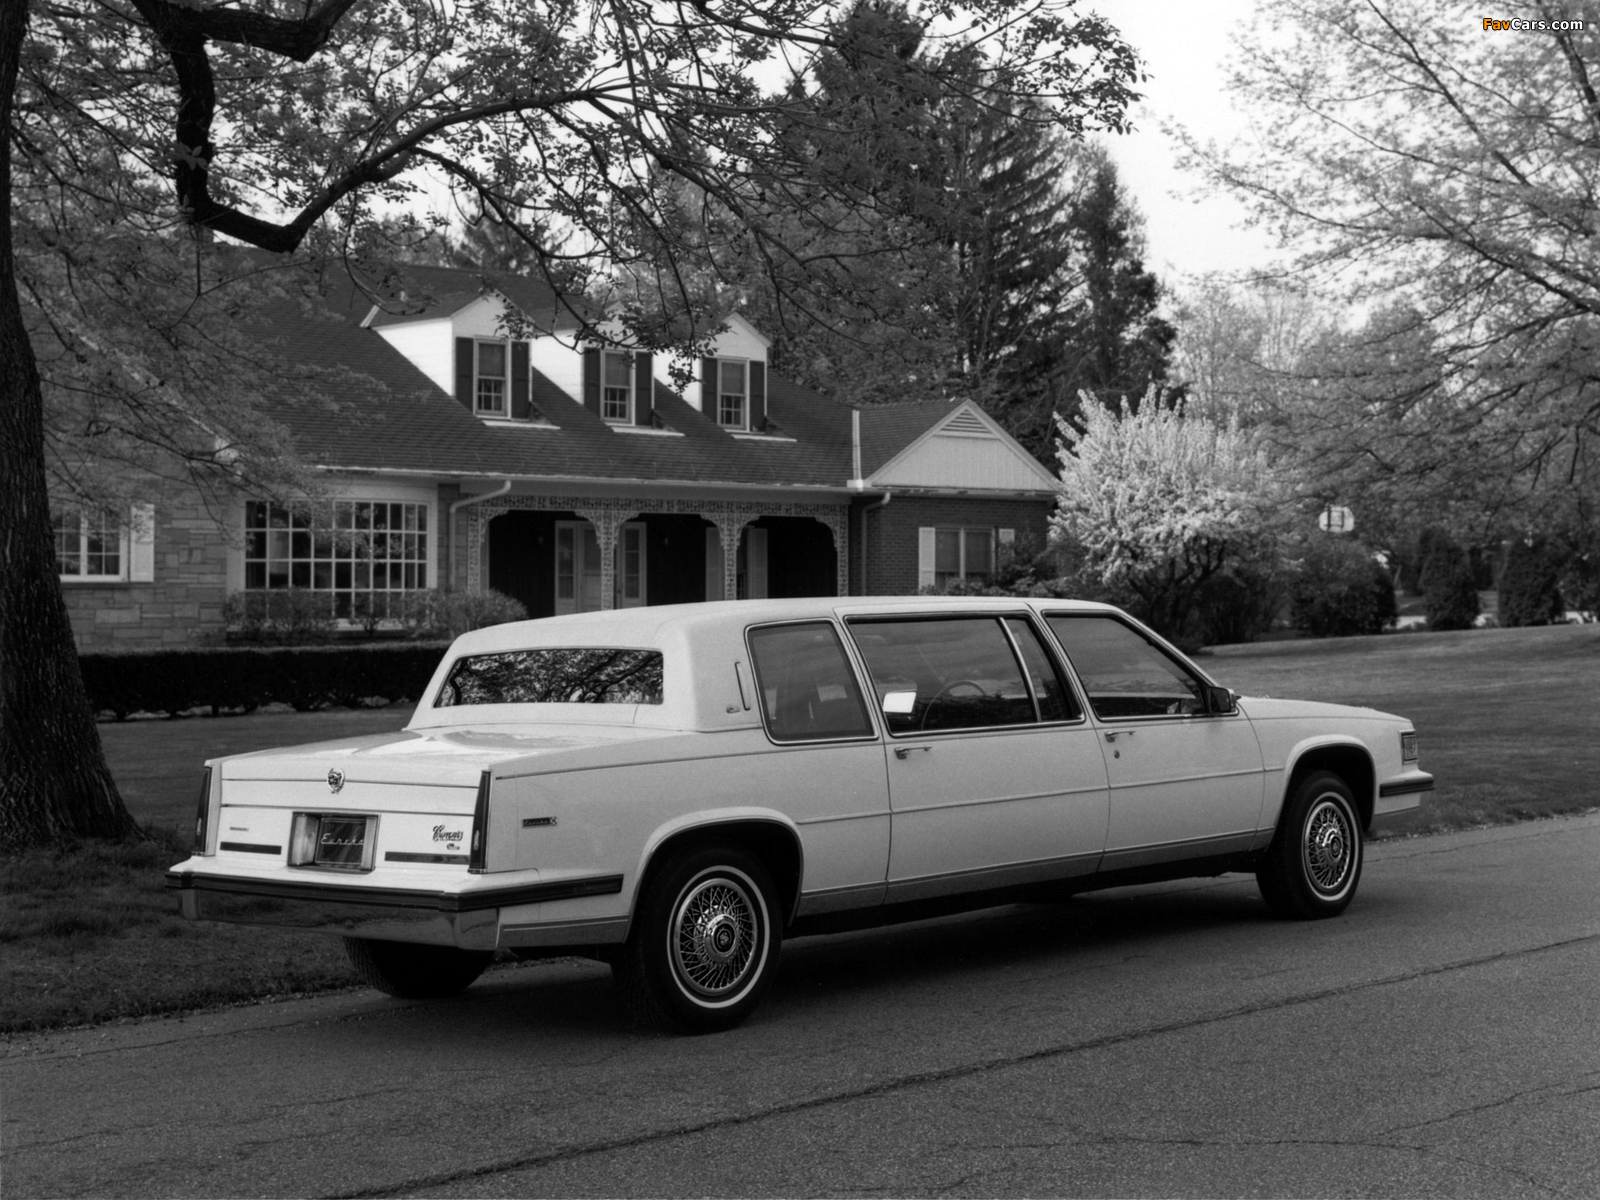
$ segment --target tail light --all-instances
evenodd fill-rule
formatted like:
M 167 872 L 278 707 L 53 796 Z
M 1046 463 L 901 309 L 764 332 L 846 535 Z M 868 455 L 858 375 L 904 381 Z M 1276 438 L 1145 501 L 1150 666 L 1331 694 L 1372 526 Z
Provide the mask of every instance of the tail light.
M 469 851 L 469 873 L 482 873 L 486 872 L 486 851 L 491 783 L 491 771 L 483 770 L 477 791 Z
M 209 824 L 212 776 L 212 767 L 207 766 L 204 770 L 198 801 L 193 852 L 197 857 L 208 854 Z

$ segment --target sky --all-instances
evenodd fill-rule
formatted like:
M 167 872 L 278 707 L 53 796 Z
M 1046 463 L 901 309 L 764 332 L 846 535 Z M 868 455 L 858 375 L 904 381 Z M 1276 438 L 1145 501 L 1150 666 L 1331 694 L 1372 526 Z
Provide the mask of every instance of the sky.
M 1177 0 L 1080 0 L 1079 11 L 1095 12 L 1112 22 L 1142 56 L 1151 78 L 1138 88 L 1146 98 L 1133 110 L 1134 134 L 1104 139 L 1127 189 L 1146 218 L 1147 265 L 1175 286 L 1187 275 L 1268 265 L 1276 255 L 1271 238 L 1263 232 L 1243 228 L 1245 209 L 1222 196 L 1200 202 L 1182 195 L 1196 191 L 1199 180 L 1177 169 L 1178 146 L 1160 131 L 1162 122 L 1176 120 L 1205 139 L 1230 140 L 1245 124 L 1221 89 L 1236 34 L 1250 23 L 1255 0 L 1211 0 L 1203 5 Z

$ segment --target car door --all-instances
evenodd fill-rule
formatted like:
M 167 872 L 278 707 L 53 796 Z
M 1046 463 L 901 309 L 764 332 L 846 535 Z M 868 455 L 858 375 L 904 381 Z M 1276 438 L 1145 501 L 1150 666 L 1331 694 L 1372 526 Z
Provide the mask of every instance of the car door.
M 1253 730 L 1243 713 L 1211 714 L 1205 711 L 1203 682 L 1194 671 L 1133 625 L 1113 614 L 1094 612 L 1046 612 L 1046 622 L 1062 646 L 1086 694 L 1099 734 L 1110 784 L 1109 828 L 1102 870 L 1245 850 L 1253 841 L 1262 809 L 1264 782 L 1262 755 Z
M 898 617 L 853 619 L 847 627 L 870 673 L 874 695 L 887 725 L 891 833 L 887 901 L 909 900 L 1088 873 L 1096 867 L 1107 832 L 1106 762 L 1072 691 L 1054 665 L 1037 630 L 1025 616 L 989 613 L 935 618 Z

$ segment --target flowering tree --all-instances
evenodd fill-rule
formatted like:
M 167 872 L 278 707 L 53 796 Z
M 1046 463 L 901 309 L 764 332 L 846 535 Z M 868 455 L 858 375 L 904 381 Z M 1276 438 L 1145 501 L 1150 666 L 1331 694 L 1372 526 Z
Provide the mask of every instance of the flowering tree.
M 1272 555 L 1291 489 L 1257 438 L 1234 422 L 1225 425 L 1158 404 L 1152 390 L 1135 411 L 1125 402 L 1114 412 L 1086 396 L 1082 408 L 1083 434 L 1058 419 L 1061 489 L 1051 527 L 1052 540 L 1077 548 L 1083 577 L 1130 606 L 1159 631 L 1172 637 L 1183 634 L 1201 587 L 1226 570 Z

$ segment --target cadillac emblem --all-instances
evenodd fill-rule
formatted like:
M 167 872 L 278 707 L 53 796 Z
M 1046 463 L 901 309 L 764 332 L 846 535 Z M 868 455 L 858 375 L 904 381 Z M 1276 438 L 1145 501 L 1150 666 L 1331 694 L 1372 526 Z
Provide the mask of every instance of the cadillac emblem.
M 335 769 L 330 769 L 327 776 L 327 782 L 331 792 L 338 793 L 343 787 L 345 780 L 344 774 L 341 770 Z

